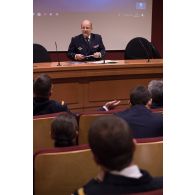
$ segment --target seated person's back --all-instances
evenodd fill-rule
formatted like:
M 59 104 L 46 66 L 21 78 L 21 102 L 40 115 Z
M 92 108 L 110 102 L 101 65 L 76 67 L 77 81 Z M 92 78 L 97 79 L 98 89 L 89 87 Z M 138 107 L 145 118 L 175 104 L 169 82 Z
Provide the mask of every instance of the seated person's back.
M 142 192 L 150 191 L 158 189 L 162 189 L 163 185 L 162 177 L 157 178 L 153 178 L 147 171 L 139 169 L 138 166 L 132 163 L 135 149 L 135 144 L 133 140 L 131 131 L 128 126 L 124 119 L 114 116 L 105 116 L 97 119 L 92 125 L 89 130 L 88 138 L 90 147 L 94 156 L 95 162 L 100 166 L 102 170 L 98 176 L 90 181 L 76 192 L 73 194 L 76 195 L 81 194 L 78 192 L 82 192 L 82 194 L 93 195 L 103 195 L 126 194 Z
M 68 112 L 69 110 L 67 106 L 68 105 L 62 105 L 58 102 L 54 100 L 50 100 L 50 98 L 52 91 L 52 83 L 51 79 L 48 75 L 44 74 L 42 74 L 36 78 L 33 83 L 33 116 L 38 115 L 48 114 L 60 112 Z
M 162 113 L 154 113 L 149 109 L 152 103 L 151 95 L 145 86 L 138 86 L 132 91 L 130 95 L 130 99 L 131 107 L 128 109 L 124 111 L 116 113 L 116 115 L 124 119 L 132 130 L 134 139 L 135 138 L 157 137 L 163 135 L 163 118 Z

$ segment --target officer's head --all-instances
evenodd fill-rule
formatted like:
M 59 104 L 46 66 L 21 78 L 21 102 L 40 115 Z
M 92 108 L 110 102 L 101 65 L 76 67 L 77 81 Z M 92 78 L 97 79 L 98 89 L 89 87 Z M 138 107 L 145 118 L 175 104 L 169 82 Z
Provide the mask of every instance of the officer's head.
M 91 33 L 92 29 L 92 25 L 91 21 L 87 20 L 83 20 L 81 24 L 81 29 L 82 33 L 85 38 L 86 38 L 87 36 L 88 38 Z
M 135 144 L 134 144 L 131 131 L 128 126 L 126 122 L 122 119 L 117 117 L 118 116 L 111 115 L 113 116 L 107 116 L 101 117 L 96 120 L 95 121 L 90 128 L 88 137 L 89 143 L 89 144 L 94 155 L 95 161 L 101 166 L 109 170 L 120 170 L 130 165 L 130 164 L 132 160 L 135 148 Z

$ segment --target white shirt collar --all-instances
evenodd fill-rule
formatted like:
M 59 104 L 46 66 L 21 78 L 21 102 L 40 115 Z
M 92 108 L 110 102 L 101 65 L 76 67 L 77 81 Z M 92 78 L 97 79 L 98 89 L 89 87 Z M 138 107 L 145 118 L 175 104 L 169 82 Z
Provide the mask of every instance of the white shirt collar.
M 90 40 L 91 36 L 91 34 L 85 38 L 89 39 L 87 40 Z
M 125 168 L 120 171 L 110 171 L 111 174 L 124 176 L 126 177 L 137 178 L 137 179 L 141 177 L 142 175 L 142 174 L 139 169 L 137 165 L 132 165 L 130 166 Z

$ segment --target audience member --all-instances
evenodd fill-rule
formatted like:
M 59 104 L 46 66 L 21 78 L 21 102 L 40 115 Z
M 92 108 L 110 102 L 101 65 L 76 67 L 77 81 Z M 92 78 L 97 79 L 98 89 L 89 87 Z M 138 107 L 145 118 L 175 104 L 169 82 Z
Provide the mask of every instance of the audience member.
M 142 86 L 138 86 L 131 92 L 130 97 L 130 101 L 131 107 L 123 111 L 115 113 L 115 115 L 124 119 L 132 130 L 134 139 L 135 138 L 141 138 L 156 137 L 163 136 L 163 118 L 162 113 L 153 113 L 150 109 L 151 103 L 152 105 L 152 100 L 151 95 L 146 87 Z
M 52 91 L 52 83 L 51 79 L 48 75 L 44 74 L 39 75 L 34 81 L 33 86 L 33 96 L 34 94 L 33 101 L 33 116 L 38 115 L 48 114 L 62 112 L 70 112 L 66 104 L 62 104 L 54 100 L 50 100 L 50 98 Z M 102 107 L 98 109 L 101 110 L 99 111 L 104 110 L 113 109 L 115 107 L 121 102 L 119 101 L 116 100 L 108 102 Z
M 38 115 L 48 114 L 52 113 L 63 112 L 68 112 L 69 110 L 66 104 L 62 105 L 58 102 L 53 100 L 50 100 L 50 98 L 52 91 L 52 83 L 51 79 L 48 75 L 44 74 L 41 74 L 34 80 L 33 85 L 33 96 L 34 94 L 33 101 L 33 116 Z
M 93 28 L 92 29 L 92 25 L 91 21 L 87 20 L 83 20 L 81 24 L 81 28 L 82 34 L 79 35 L 72 38 L 68 49 L 68 53 L 67 54 L 69 58 L 73 60 L 84 61 L 90 61 L 99 60 L 103 58 L 104 58 L 105 52 L 105 48 L 102 39 L 101 35 L 91 33 Z
M 74 194 L 75 195 L 83 194 L 92 195 L 104 195 L 125 194 L 142 192 L 154 190 L 158 189 L 162 189 L 163 185 L 163 181 L 162 177 L 154 178 L 150 175 L 147 171 L 139 169 L 138 166 L 132 163 L 134 153 L 135 149 L 135 145 L 133 141 L 131 130 L 129 128 L 127 123 L 122 119 L 118 117 L 114 116 L 107 116 L 105 117 L 100 117 L 94 122 L 89 130 L 88 138 L 90 147 L 94 156 L 95 162 L 101 167 L 101 171 L 97 178 L 90 181 L 82 188 L 78 189 Z
M 51 128 L 51 138 L 55 141 L 54 145 L 56 146 L 54 147 L 64 147 L 76 145 L 76 139 L 78 132 L 78 126 L 77 121 L 74 115 L 70 113 L 64 113 L 59 115 L 52 121 Z
M 151 108 L 154 109 L 159 108 L 163 108 L 163 81 L 161 80 L 154 80 L 150 81 L 148 85 L 148 89 L 152 96 L 152 103 Z

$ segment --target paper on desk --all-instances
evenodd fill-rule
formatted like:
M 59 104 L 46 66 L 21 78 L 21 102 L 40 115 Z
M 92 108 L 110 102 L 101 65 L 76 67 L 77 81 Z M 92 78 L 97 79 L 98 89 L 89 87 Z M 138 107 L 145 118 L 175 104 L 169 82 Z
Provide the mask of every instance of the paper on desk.
M 99 60 L 101 61 L 90 61 L 86 63 L 102 64 L 111 64 L 119 62 L 117 61 L 109 60 L 105 60 L 105 63 L 104 60 Z
M 93 55 L 87 55 L 89 56 L 85 56 L 85 58 L 89 57 L 93 57 Z

